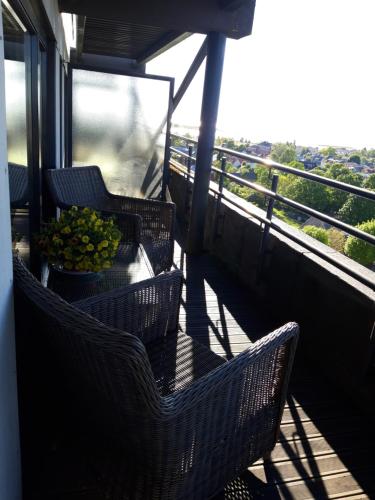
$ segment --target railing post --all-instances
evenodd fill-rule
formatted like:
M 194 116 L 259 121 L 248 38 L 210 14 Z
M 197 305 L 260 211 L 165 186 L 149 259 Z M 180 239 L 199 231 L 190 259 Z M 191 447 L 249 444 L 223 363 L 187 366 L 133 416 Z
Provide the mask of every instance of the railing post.
M 191 212 L 187 243 L 187 252 L 194 254 L 198 254 L 203 251 L 206 216 L 208 204 L 208 196 L 211 172 L 212 157 L 214 144 L 222 74 L 226 40 L 225 34 L 212 32 L 208 36 L 207 55 L 201 114 L 201 123 L 196 158 L 196 163 Z
M 218 225 L 219 221 L 222 196 L 224 185 L 224 181 L 226 170 L 226 165 L 227 159 L 224 155 L 221 159 L 221 171 L 219 179 L 219 193 L 217 199 L 215 217 L 215 224 L 214 228 L 213 237 L 215 239 L 219 236 L 218 231 Z
M 192 192 L 190 179 L 191 167 L 191 161 L 192 157 L 193 149 L 192 145 L 188 145 L 188 158 L 185 158 L 186 162 L 187 172 L 186 184 L 185 203 L 185 211 L 186 223 L 188 224 L 190 217 L 190 202 L 191 192 Z
M 270 228 L 269 224 L 265 224 L 263 231 L 260 245 L 258 261 L 257 278 L 257 283 L 259 283 L 262 275 L 264 265 L 264 261 L 268 243 Z M 272 221 L 274 204 L 275 200 L 270 197 L 268 203 L 266 215 L 267 220 Z M 274 174 L 272 177 L 272 181 L 271 188 L 272 192 L 277 193 L 278 184 L 279 180 L 279 176 Z

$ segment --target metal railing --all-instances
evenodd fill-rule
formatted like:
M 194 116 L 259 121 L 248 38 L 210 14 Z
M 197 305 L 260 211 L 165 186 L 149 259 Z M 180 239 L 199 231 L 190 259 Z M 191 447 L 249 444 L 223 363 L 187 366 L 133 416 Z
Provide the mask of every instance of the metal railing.
M 337 259 L 333 255 L 323 251 L 319 245 L 314 245 L 294 231 L 289 231 L 273 220 L 274 202 L 279 202 L 293 209 L 314 217 L 348 234 L 375 246 L 375 236 L 374 236 L 340 220 L 277 193 L 278 181 L 278 175 L 272 174 L 271 189 L 239 177 L 226 171 L 226 155 L 261 165 L 268 168 L 271 174 L 273 170 L 294 175 L 298 177 L 353 194 L 375 202 L 375 191 L 372 191 L 291 167 L 266 159 L 221 147 L 215 147 L 214 151 L 218 152 L 221 157 L 221 169 L 211 165 L 211 171 L 217 174 L 218 180 L 218 190 L 210 184 L 210 191 L 217 195 L 217 202 L 215 226 L 215 233 L 217 229 L 217 216 L 220 212 L 220 203 L 225 200 L 258 220 L 264 225 L 260 249 L 260 261 L 262 261 L 266 250 L 270 228 L 285 236 L 326 260 L 356 279 L 373 289 L 375 288 L 375 280 L 369 277 L 369 273 L 362 273 L 356 269 Z M 247 206 L 236 201 L 234 195 L 228 196 L 224 193 L 224 182 L 225 178 L 237 184 L 248 188 L 265 196 L 268 201 L 265 216 L 261 215 L 255 210 L 251 210 L 251 203 Z M 188 150 L 188 154 L 172 146 L 170 150 L 172 155 L 177 155 L 185 160 L 185 167 L 180 163 L 173 166 L 190 179 L 194 179 L 194 174 L 191 169 L 192 163 L 196 161 L 192 154 L 192 144 L 198 144 L 196 140 L 177 135 L 171 133 L 171 136 L 185 143 Z M 184 210 L 188 210 L 189 191 L 187 193 Z M 374 204 L 374 216 L 375 214 L 375 203 Z

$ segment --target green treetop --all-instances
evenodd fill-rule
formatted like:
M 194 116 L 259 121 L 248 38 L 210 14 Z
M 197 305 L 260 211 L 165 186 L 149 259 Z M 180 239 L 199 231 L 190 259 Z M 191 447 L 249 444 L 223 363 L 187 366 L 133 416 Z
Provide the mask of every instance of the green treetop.
M 279 163 L 284 164 L 288 164 L 296 159 L 296 148 L 294 144 L 290 143 L 273 143 L 271 151 L 271 159 Z
M 375 246 L 371 244 L 357 238 L 351 236 L 347 239 L 344 250 L 346 255 L 365 266 L 372 266 L 375 262 Z M 357 225 L 358 228 L 366 232 L 375 236 L 375 219 L 373 219 L 368 221 L 361 224 Z

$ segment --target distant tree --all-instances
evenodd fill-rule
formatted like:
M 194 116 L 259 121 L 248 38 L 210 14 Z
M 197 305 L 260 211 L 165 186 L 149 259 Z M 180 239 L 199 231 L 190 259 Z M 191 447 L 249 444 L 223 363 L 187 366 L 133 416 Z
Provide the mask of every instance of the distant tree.
M 325 186 L 313 181 L 289 175 L 286 183 L 284 179 L 279 185 L 281 187 L 279 188 L 280 194 L 307 206 L 323 212 L 327 212 L 329 208 L 329 195 L 328 190 Z M 290 183 L 288 181 L 290 177 Z
M 343 254 L 344 250 L 346 239 L 345 234 L 341 231 L 335 228 L 331 228 L 328 230 L 328 234 L 329 246 L 339 252 Z
M 360 196 L 351 194 L 347 199 L 338 213 L 339 218 L 345 222 L 354 225 L 373 219 L 375 214 L 375 202 Z M 375 174 L 372 174 L 363 182 L 362 187 L 369 190 L 375 191 Z
M 327 230 L 326 229 L 309 225 L 303 228 L 303 232 L 325 244 L 328 245 L 329 239 Z
M 335 163 L 331 165 L 326 169 L 325 174 L 326 177 L 337 180 L 338 181 L 356 186 L 361 186 L 363 179 L 361 175 L 357 173 L 352 172 L 349 168 L 342 164 Z M 350 194 L 340 189 L 334 188 L 328 188 L 329 198 L 329 205 L 328 209 L 329 213 L 336 214 L 341 208 L 347 200 Z
M 345 254 L 354 260 L 365 266 L 372 266 L 375 262 L 375 246 L 371 244 L 357 238 L 350 236 L 347 240 L 344 248 Z M 375 219 L 370 220 L 361 224 L 357 225 L 358 228 L 366 232 L 375 236 Z
M 294 161 L 289 162 L 289 166 L 296 169 L 301 170 L 305 170 L 304 164 L 303 163 L 296 160 L 292 160 Z
M 241 176 L 245 177 L 249 176 L 250 172 L 252 171 L 251 166 L 252 165 L 245 163 L 247 162 L 243 162 L 238 172 Z
M 235 149 L 235 141 L 231 138 L 226 138 L 224 144 L 223 142 L 223 147 L 225 147 L 229 149 Z
M 271 188 L 271 177 L 269 168 L 263 166 L 259 164 L 255 166 L 254 170 L 256 177 L 256 183 L 261 185 L 269 189 Z M 261 208 L 265 208 L 266 204 L 266 199 L 264 195 L 256 191 L 252 191 L 249 201 L 250 201 Z
M 288 164 L 296 159 L 296 148 L 294 144 L 290 143 L 273 143 L 271 151 L 271 158 L 275 161 L 284 164 Z
M 361 164 L 361 158 L 359 154 L 353 154 L 348 158 L 349 162 L 358 163 L 356 164 Z
M 324 148 L 321 150 L 321 154 L 326 157 L 330 157 L 334 158 L 337 156 L 336 151 L 336 149 L 331 146 Z
M 227 137 L 217 136 L 215 140 L 215 144 L 218 146 L 227 147 L 225 148 L 231 149 L 235 149 L 235 142 L 233 138 Z

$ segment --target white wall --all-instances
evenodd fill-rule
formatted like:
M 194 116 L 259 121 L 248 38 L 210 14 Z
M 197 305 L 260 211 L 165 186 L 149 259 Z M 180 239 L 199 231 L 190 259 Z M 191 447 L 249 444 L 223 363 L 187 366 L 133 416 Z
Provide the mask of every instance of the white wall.
M 21 500 L 21 484 L 20 451 L 19 445 L 16 373 L 14 328 L 13 315 L 11 234 L 9 202 L 9 188 L 7 166 L 6 128 L 5 117 L 4 70 L 4 55 L 1 6 L 0 1 L 0 500 Z

